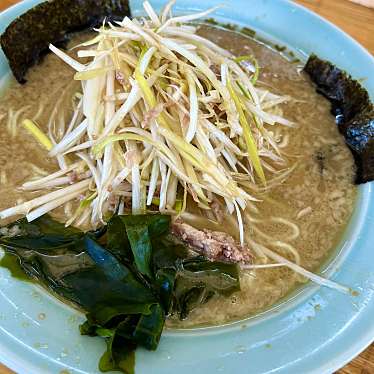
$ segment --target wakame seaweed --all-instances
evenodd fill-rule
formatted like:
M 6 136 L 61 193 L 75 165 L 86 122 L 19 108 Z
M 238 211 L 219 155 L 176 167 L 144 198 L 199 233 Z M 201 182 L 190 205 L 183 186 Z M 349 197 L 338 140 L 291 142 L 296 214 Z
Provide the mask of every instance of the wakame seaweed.
M 191 255 L 188 249 L 170 235 L 170 216 L 158 214 L 114 216 L 105 228 L 94 232 L 85 233 L 73 228 L 68 228 L 45 215 L 31 223 L 23 219 L 2 229 L 0 237 L 0 245 L 7 253 L 3 266 L 9 266 L 13 273 L 19 277 L 19 271 L 15 272 L 14 260 L 18 259 L 21 269 L 30 277 L 34 278 L 60 296 L 79 306 L 85 311 L 87 320 L 80 327 L 81 335 L 98 336 L 106 340 L 107 348 L 98 365 L 101 371 L 119 370 L 129 374 L 134 372 L 136 346 L 141 346 L 149 350 L 155 350 L 159 343 L 166 317 L 171 314 L 176 314 L 182 319 L 186 318 L 190 311 L 207 301 L 216 294 L 228 295 L 240 289 L 238 265 L 209 261 L 203 257 Z
M 368 182 L 374 180 L 374 106 L 370 99 L 367 91 L 363 88 L 359 82 L 355 80 L 349 75 L 329 62 L 319 59 L 316 55 L 311 55 L 304 69 L 317 86 L 317 91 L 326 97 L 331 103 L 331 112 L 335 116 L 337 125 L 352 153 L 354 157 L 357 169 L 356 180 L 357 184 Z
M 118 20 L 130 15 L 130 12 L 128 0 L 53 0 L 41 3 L 19 17 L 10 24 L 0 38 L 1 45 L 4 52 L 9 61 L 10 66 L 15 77 L 19 83 L 26 83 L 25 76 L 28 69 L 39 61 L 48 50 L 49 43 L 57 44 L 61 46 L 67 42 L 70 33 L 99 25 L 105 18 L 109 20 Z

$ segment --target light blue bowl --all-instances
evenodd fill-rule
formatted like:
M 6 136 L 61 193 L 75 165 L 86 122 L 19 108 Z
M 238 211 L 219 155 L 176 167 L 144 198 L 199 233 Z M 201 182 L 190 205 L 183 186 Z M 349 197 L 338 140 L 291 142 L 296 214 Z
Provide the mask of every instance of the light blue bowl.
M 360 187 L 360 192 L 354 216 L 339 248 L 338 255 L 323 272 L 325 276 L 330 275 L 337 282 L 348 285 L 359 291 L 359 296 L 352 297 L 310 284 L 286 303 L 264 314 L 240 323 L 218 328 L 168 332 L 163 335 L 159 349 L 153 353 L 138 349 L 136 356 L 136 374 L 177 374 L 236 373 L 296 373 L 331 373 L 348 362 L 374 340 L 374 246 L 374 202 L 371 183 Z M 11 278 L 6 270 L 0 269 L 0 361 L 21 374 L 58 373 L 65 369 L 72 373 L 98 373 L 97 362 L 104 349 L 104 344 L 101 340 L 79 336 L 78 325 L 84 319 L 78 312 L 62 304 L 34 285 L 19 282 Z M 301 7 L 285 0 L 231 0 L 226 8 L 219 10 L 215 15 L 220 19 L 251 27 L 262 35 L 289 47 L 303 57 L 312 52 L 331 61 L 349 72 L 357 79 L 365 78 L 364 85 L 374 98 L 374 60 L 360 45 L 334 26 Z M 41 1 L 27 0 L 0 14 L 0 32 L 17 16 Z M 204 1 L 180 0 L 177 9 L 181 11 L 206 9 L 218 2 L 212 0 Z M 0 55 L 0 77 L 7 75 L 9 71 L 5 58 Z M 135 15 L 142 9 L 140 1 L 131 1 Z M 151 2 L 159 8 L 163 2 L 158 0 Z

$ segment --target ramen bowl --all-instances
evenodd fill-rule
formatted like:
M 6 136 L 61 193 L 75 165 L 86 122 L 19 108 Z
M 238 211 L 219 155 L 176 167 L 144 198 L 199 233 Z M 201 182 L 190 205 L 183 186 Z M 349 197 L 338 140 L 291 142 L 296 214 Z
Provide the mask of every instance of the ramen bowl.
M 360 185 L 354 213 L 333 257 L 321 270 L 320 274 L 357 291 L 351 296 L 309 283 L 269 310 L 247 319 L 222 326 L 179 330 L 166 330 L 156 353 L 139 349 L 136 353 L 136 373 L 200 373 L 233 373 L 242 372 L 258 374 L 263 373 L 330 373 L 346 364 L 374 340 L 374 273 L 372 269 L 374 254 L 372 250 L 374 214 L 373 184 Z M 100 340 L 79 336 L 78 326 L 85 319 L 81 313 L 55 299 L 38 286 L 13 279 L 7 270 L 0 268 L 0 361 L 18 373 L 36 374 L 49 373 L 98 373 L 97 359 L 105 349 L 105 344 Z M 247 1 L 231 0 L 228 5 L 217 11 L 214 16 L 218 21 L 234 23 L 254 29 L 258 35 L 274 43 L 286 46 L 305 62 L 309 53 L 314 53 L 347 71 L 356 79 L 363 79 L 363 85 L 374 98 L 374 59 L 368 52 L 338 28 L 300 6 L 285 0 L 251 0 L 250 7 Z M 4 30 L 11 21 L 40 1 L 26 0 L 0 14 L 0 31 Z M 176 8 L 178 12 L 197 11 L 216 5 L 216 1 L 208 0 L 201 4 L 192 0 L 179 0 Z M 3 88 L 10 72 L 5 57 L 0 54 L 0 75 Z M 143 14 L 141 1 L 132 1 L 130 5 L 135 16 Z M 152 5 L 158 10 L 164 3 L 160 1 L 153 1 Z

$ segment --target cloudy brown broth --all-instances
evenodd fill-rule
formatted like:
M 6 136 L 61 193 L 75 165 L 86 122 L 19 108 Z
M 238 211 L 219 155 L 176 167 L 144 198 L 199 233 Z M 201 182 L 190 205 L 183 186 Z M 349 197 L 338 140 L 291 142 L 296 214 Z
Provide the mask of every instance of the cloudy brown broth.
M 296 248 L 300 256 L 300 265 L 309 270 L 316 270 L 328 258 L 339 241 L 352 213 L 357 192 L 353 182 L 355 172 L 353 158 L 338 131 L 330 112 L 330 103 L 319 95 L 306 75 L 299 72 L 297 65 L 288 61 L 278 53 L 259 43 L 237 33 L 204 27 L 200 30 L 201 34 L 237 55 L 255 55 L 261 68 L 260 86 L 282 95 L 288 95 L 293 99 L 277 107 L 283 116 L 297 124 L 297 128 L 281 127 L 281 136 L 289 141 L 283 151 L 289 161 L 288 168 L 295 164 L 295 169 L 285 181 L 261 196 L 262 201 L 256 204 L 259 212 L 255 217 L 256 222 L 246 226 L 246 234 L 258 242 L 271 247 L 271 240 L 282 242 Z M 0 100 L 0 195 L 0 210 L 35 196 L 35 194 L 22 192 L 17 187 L 30 178 L 56 171 L 57 166 L 35 140 L 20 126 L 22 119 L 38 117 L 36 121 L 45 131 L 52 111 L 58 102 L 64 107 L 67 119 L 73 110 L 72 95 L 80 86 L 72 82 L 74 72 L 54 55 L 48 55 L 40 65 L 31 69 L 27 77 L 29 82 L 22 86 L 13 81 Z M 169 319 L 168 326 L 189 327 L 198 325 L 219 324 L 240 319 L 264 310 L 283 298 L 298 286 L 301 280 L 294 272 L 285 268 L 272 268 L 242 272 L 241 283 L 242 290 L 229 298 L 217 297 L 192 312 L 187 320 L 181 322 L 173 318 Z M 292 230 L 284 224 L 284 220 L 294 223 L 301 233 L 292 240 Z M 222 232 L 230 225 L 222 222 Z M 14 120 L 15 127 L 8 121 L 11 116 Z M 294 261 L 289 253 L 282 253 Z M 260 234 L 256 228 L 262 228 Z M 19 113 L 15 118 L 14 113 Z

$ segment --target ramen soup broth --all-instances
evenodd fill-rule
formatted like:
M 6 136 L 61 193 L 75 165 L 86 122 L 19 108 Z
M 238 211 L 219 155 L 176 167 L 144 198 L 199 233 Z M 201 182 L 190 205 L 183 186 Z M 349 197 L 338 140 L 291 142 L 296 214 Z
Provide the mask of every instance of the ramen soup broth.
M 294 128 L 274 126 L 274 130 L 282 137 L 282 151 L 289 163 L 285 167 L 294 166 L 293 172 L 281 183 L 260 195 L 261 201 L 255 204 L 259 212 L 251 216 L 253 221 L 246 224 L 246 236 L 270 247 L 278 240 L 277 247 L 281 254 L 309 270 L 317 270 L 326 260 L 340 239 L 352 213 L 357 192 L 353 183 L 355 171 L 353 158 L 337 128 L 330 112 L 330 103 L 316 92 L 315 88 L 307 76 L 299 70 L 297 65 L 288 61 L 277 52 L 241 34 L 217 28 L 201 27 L 200 33 L 238 56 L 254 54 L 260 65 L 259 86 L 277 94 L 290 96 L 289 101 L 268 110 L 285 117 L 298 125 Z M 73 70 L 51 53 L 37 66 L 29 70 L 27 84 L 21 86 L 13 81 L 0 101 L 0 119 L 1 123 L 0 142 L 0 209 L 4 209 L 22 201 L 35 197 L 36 193 L 22 191 L 18 187 L 27 180 L 49 174 L 57 169 L 57 164 L 46 156 L 46 152 L 21 126 L 22 119 L 31 118 L 47 133 L 49 121 L 57 130 L 70 117 L 77 102 L 72 97 L 80 88 L 79 82 L 73 82 Z M 241 291 L 228 298 L 222 296 L 213 298 L 206 304 L 193 311 L 184 322 L 170 317 L 169 326 L 187 327 L 210 324 L 220 324 L 252 315 L 269 307 L 291 292 L 303 279 L 285 267 L 242 271 Z M 229 231 L 233 223 L 229 220 L 220 222 L 218 230 Z M 65 214 L 61 208 L 56 213 L 61 220 Z M 189 210 L 196 212 L 200 211 L 190 203 Z M 261 259 L 256 256 L 255 263 L 261 263 Z M 298 249 L 296 254 L 292 254 L 292 248 Z M 238 236 L 236 232 L 231 230 L 231 234 Z M 59 112 L 53 117 L 54 109 Z M 75 45 L 80 37 L 71 43 Z M 65 115 L 65 121 L 59 118 Z

